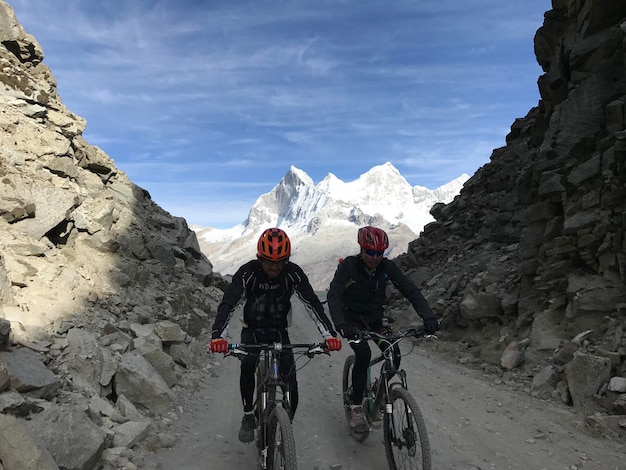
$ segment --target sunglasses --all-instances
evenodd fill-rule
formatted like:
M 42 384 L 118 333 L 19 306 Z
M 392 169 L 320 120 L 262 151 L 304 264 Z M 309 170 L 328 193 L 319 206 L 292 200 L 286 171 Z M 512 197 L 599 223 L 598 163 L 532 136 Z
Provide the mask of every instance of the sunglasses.
M 375 256 L 381 256 L 384 254 L 384 250 L 364 250 L 367 255 L 370 256 L 374 257 Z
M 259 261 L 263 264 L 267 266 L 282 266 L 286 265 L 287 261 L 287 260 L 274 261 L 263 258 L 259 258 Z

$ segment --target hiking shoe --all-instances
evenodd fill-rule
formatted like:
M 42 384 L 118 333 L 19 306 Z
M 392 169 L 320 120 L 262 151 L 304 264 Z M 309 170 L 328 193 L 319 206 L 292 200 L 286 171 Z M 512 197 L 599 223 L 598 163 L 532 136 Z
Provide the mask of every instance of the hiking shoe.
M 242 420 L 241 426 L 238 437 L 241 442 L 246 443 L 252 442 L 254 439 L 254 431 L 256 426 L 254 414 L 245 414 Z
M 369 427 L 365 417 L 365 413 L 363 407 L 360 405 L 356 405 L 351 407 L 351 415 L 350 426 L 353 431 L 357 433 L 364 433 L 368 431 Z

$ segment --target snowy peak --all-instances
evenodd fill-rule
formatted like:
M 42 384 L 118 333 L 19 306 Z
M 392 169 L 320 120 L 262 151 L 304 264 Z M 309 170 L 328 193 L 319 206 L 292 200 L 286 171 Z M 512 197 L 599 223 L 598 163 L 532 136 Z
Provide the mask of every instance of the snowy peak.
M 308 186 L 315 186 L 313 181 L 306 172 L 295 167 L 292 164 L 289 170 L 282 179 L 281 183 L 294 185 L 295 186 L 303 185 Z
M 238 266 L 255 255 L 256 238 L 261 231 L 269 226 L 276 226 L 285 229 L 294 243 L 294 260 L 304 267 L 309 267 L 322 284 L 326 281 L 328 262 L 354 251 L 355 230 L 364 225 L 375 225 L 386 229 L 393 240 L 387 256 L 394 257 L 406 252 L 409 242 L 417 238 L 424 226 L 434 220 L 430 212 L 433 205 L 439 202 L 447 203 L 452 201 L 468 178 L 466 174 L 434 190 L 419 186 L 412 186 L 391 163 L 386 163 L 372 168 L 354 181 L 345 182 L 329 172 L 318 185 L 303 171 L 292 165 L 276 186 L 268 193 L 261 195 L 250 210 L 248 219 L 242 224 L 229 230 L 195 229 L 204 253 L 214 265 L 214 270 L 222 274 L 232 274 Z
M 390 209 L 393 211 L 400 207 L 406 207 L 404 203 L 410 202 L 412 198 L 412 187 L 400 173 L 391 163 L 388 162 L 383 165 L 377 166 L 360 176 L 352 185 L 354 185 L 354 193 L 358 195 L 357 199 L 352 198 L 352 201 L 356 201 L 366 205 L 368 212 L 380 212 L 381 214 L 388 213 Z
M 272 191 L 261 196 L 257 200 L 250 211 L 247 223 L 246 232 L 256 228 L 262 225 L 273 225 L 278 226 L 282 220 L 289 218 L 293 202 L 301 196 L 306 197 L 309 191 L 314 185 L 313 180 L 303 171 L 292 165 L 289 170 L 281 180 L 278 185 L 273 188 Z
M 287 173 L 271 191 L 259 197 L 251 209 L 247 220 L 244 224 L 244 233 L 256 232 L 269 225 L 281 227 L 293 233 L 314 231 L 319 225 L 320 217 L 328 224 L 331 220 L 339 223 L 350 221 L 357 224 L 376 219 L 380 225 L 394 226 L 400 224 L 404 224 L 417 235 L 425 225 L 433 220 L 429 212 L 432 205 L 438 202 L 451 202 L 469 176 L 464 175 L 434 190 L 419 186 L 412 187 L 392 163 L 388 162 L 374 167 L 352 182 L 344 182 L 330 172 L 317 186 L 307 173 L 292 165 Z
M 321 216 L 325 219 L 341 221 L 349 220 L 366 221 L 370 218 L 383 219 L 387 225 L 395 225 L 402 222 L 403 212 L 397 210 L 414 204 L 412 187 L 391 163 L 387 162 L 383 165 L 376 166 L 360 176 L 357 180 L 346 183 L 330 174 L 317 186 L 306 173 L 293 167 L 270 194 L 271 199 L 284 202 L 289 199 L 287 210 L 276 214 L 276 219 L 285 229 L 289 228 L 291 232 L 314 231 L 319 226 L 313 221 Z M 419 232 L 423 226 L 422 221 L 409 220 L 407 225 L 413 230 Z M 296 178 L 301 184 L 297 185 L 293 182 Z
M 455 196 L 459 194 L 465 183 L 470 177 L 466 174 L 462 174 L 462 175 L 451 181 L 439 187 L 432 191 L 434 197 L 443 201 L 451 202 Z
M 367 186 L 374 183 L 385 188 L 388 188 L 397 183 L 408 186 L 409 184 L 405 178 L 400 173 L 390 162 L 386 162 L 385 164 L 373 167 L 370 170 L 359 177 L 358 181 Z

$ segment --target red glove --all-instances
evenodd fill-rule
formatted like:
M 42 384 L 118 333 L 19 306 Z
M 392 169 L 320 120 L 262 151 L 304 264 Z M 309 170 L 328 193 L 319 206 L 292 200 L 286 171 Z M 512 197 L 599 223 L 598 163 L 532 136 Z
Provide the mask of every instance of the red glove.
M 338 351 L 341 349 L 342 345 L 340 338 L 332 337 L 325 340 L 328 350 L 333 351 Z
M 228 349 L 228 342 L 223 338 L 214 338 L 216 339 L 211 339 L 210 344 L 210 348 L 211 352 L 216 353 L 226 353 Z

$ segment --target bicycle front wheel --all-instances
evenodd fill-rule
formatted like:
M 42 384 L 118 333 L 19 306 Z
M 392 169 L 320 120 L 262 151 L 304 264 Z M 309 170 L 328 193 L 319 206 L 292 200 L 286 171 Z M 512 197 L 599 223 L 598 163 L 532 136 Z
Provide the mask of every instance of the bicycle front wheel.
M 431 451 L 425 422 L 415 399 L 405 388 L 395 387 L 390 390 L 390 396 L 392 407 L 392 413 L 385 413 L 383 423 L 384 443 L 389 467 L 393 470 L 402 470 L 406 469 L 417 470 L 431 470 Z
M 269 434 L 268 432 L 269 443 L 267 461 L 267 470 L 297 470 L 297 465 L 295 441 L 293 435 L 293 428 L 288 414 L 286 410 L 280 406 L 276 406 L 271 412 L 269 420 Z

